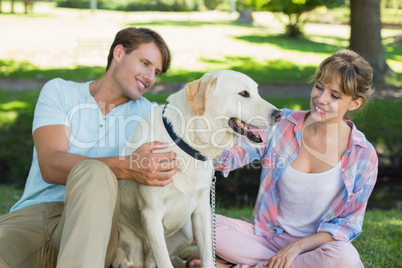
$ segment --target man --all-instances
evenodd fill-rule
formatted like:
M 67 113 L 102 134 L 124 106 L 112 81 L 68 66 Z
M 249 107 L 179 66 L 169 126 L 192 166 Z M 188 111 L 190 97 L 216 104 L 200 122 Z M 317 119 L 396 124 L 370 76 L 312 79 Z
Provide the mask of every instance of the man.
M 177 170 L 177 162 L 174 153 L 156 153 L 152 151 L 166 148 L 168 144 L 156 143 L 142 145 L 131 156 L 119 157 L 124 147 L 125 141 L 155 105 L 141 96 L 155 83 L 156 76 L 166 72 L 170 65 L 170 51 L 161 36 L 152 30 L 144 28 L 127 28 L 118 32 L 110 49 L 106 71 L 102 77 L 93 82 L 79 83 L 57 79 L 51 80 L 43 87 L 36 106 L 33 124 L 34 153 L 33 160 L 23 196 L 12 208 L 10 213 L 0 217 L 0 267 L 57 267 L 108 267 L 112 262 L 118 239 L 117 224 L 119 204 L 117 190 L 117 180 L 128 179 L 147 185 L 162 186 L 169 184 Z

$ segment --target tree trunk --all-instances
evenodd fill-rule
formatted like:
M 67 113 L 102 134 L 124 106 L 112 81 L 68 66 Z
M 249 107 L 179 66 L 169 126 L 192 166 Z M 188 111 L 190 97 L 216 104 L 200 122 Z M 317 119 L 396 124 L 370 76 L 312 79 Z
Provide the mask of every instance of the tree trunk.
M 249 24 L 253 23 L 254 20 L 252 15 L 253 9 L 250 8 L 250 9 L 239 10 L 239 16 L 236 21 L 236 22 L 243 23 L 249 23 Z
M 14 0 L 11 0 L 10 4 L 11 6 L 11 13 L 14 14 L 15 13 L 14 10 Z
M 393 72 L 387 64 L 384 49 L 382 43 L 381 30 L 382 26 L 380 12 L 380 0 L 350 0 L 350 6 L 351 16 L 350 24 L 351 28 L 350 41 L 350 49 L 351 49 L 357 52 L 367 60 L 372 66 L 374 73 L 374 81 L 382 83 L 384 74 L 392 74 Z

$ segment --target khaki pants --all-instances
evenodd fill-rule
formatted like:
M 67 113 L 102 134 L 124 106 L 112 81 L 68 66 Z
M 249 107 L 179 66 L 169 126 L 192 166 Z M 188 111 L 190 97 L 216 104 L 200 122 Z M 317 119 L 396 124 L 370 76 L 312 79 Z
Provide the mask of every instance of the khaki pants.
M 117 221 L 119 212 L 119 208 L 117 180 L 108 166 L 100 161 L 88 160 L 75 165 L 69 176 L 66 185 L 64 202 L 51 202 L 34 205 L 17 210 L 0 217 L 0 268 L 15 268 L 19 267 L 34 268 L 61 267 L 93 268 L 108 267 L 112 263 L 118 240 Z

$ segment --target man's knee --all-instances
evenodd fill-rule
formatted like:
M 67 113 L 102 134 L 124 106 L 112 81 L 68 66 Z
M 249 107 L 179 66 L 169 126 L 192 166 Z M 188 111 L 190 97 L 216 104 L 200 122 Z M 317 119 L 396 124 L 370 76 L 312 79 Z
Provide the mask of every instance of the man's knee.
M 67 183 L 71 180 L 78 177 L 78 178 L 85 177 L 85 182 L 90 183 L 95 182 L 93 183 L 99 184 L 101 180 L 105 180 L 106 183 L 110 184 L 111 187 L 117 187 L 117 180 L 115 176 L 107 164 L 97 160 L 86 160 L 81 162 L 74 166 L 70 173 Z
M 103 196 L 111 196 L 114 200 L 117 194 L 118 186 L 117 180 L 114 174 L 111 170 L 108 165 L 100 161 L 94 160 L 86 160 L 77 164 L 71 171 L 67 180 L 66 186 L 66 190 L 65 194 L 68 196 L 73 193 L 88 194 L 92 196 L 98 195 Z

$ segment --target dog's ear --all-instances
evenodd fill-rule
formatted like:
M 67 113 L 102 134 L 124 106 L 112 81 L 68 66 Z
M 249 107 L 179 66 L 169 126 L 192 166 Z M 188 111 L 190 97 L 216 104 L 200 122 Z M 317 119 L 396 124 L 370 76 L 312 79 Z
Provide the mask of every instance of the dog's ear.
M 205 112 L 205 106 L 208 95 L 212 94 L 211 89 L 213 83 L 216 82 L 217 78 L 216 76 L 213 77 L 207 80 L 206 79 L 196 80 L 185 85 L 185 88 L 187 96 L 187 100 L 191 109 L 195 115 L 200 116 L 204 114 Z

